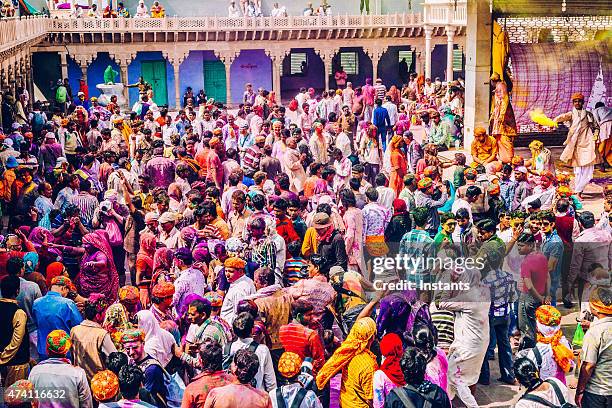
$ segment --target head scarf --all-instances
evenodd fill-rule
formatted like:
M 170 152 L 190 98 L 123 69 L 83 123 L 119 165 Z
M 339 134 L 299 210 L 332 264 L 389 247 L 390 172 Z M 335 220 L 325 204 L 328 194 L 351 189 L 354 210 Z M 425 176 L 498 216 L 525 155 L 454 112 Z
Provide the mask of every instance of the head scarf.
M 402 386 L 406 384 L 403 373 L 400 366 L 400 360 L 403 354 L 403 346 L 401 338 L 396 333 L 389 333 L 383 337 L 380 343 L 380 349 L 381 353 L 385 358 L 380 368 L 395 385 Z
M 356 321 L 347 337 L 331 357 L 324 365 L 319 372 L 316 378 L 316 382 L 319 389 L 323 389 L 330 379 L 341 370 L 357 355 L 366 352 L 369 342 L 376 335 L 376 324 L 374 320 L 369 317 L 365 317 Z
M 281 356 L 278 363 L 278 372 L 284 377 L 290 379 L 294 377 L 300 373 L 301 369 L 302 362 L 302 358 L 297 354 L 289 351 L 285 351 Z
M 187 227 L 182 228 L 180 232 L 181 239 L 187 243 L 191 245 L 194 241 L 196 237 L 197 232 L 195 228 L 191 226 L 185 226 Z
M 61 276 L 64 270 L 64 266 L 62 263 L 58 262 L 53 262 L 47 266 L 46 273 L 46 284 L 49 288 L 54 277 Z
M 91 380 L 91 390 L 95 399 L 100 402 L 108 401 L 116 396 L 119 390 L 119 382 L 116 374 L 109 370 L 104 370 L 96 373 Z
M 25 274 L 28 274 L 34 272 L 39 262 L 39 255 L 35 252 L 28 252 L 23 256 L 23 260 L 25 265 Z
M 402 136 L 398 135 L 394 135 L 391 140 L 390 145 L 392 149 L 398 149 L 400 144 L 403 140 Z
M 173 283 L 163 281 L 154 285 L 152 289 L 152 295 L 158 298 L 165 298 L 173 296 L 175 292 L 175 287 Z
M 212 260 L 210 254 L 210 252 L 208 248 L 208 244 L 205 242 L 201 242 L 197 244 L 192 253 L 194 262 L 204 262 L 208 263 Z
M 155 236 L 151 233 L 143 233 L 140 237 L 140 248 L 137 254 L 137 261 L 144 262 L 151 272 L 153 271 L 153 267 L 154 263 L 153 259 L 156 249 L 157 240 Z
M 153 313 L 149 310 L 141 310 L 136 315 L 138 318 L 138 327 L 145 332 L 145 352 L 157 360 L 165 367 L 170 361 L 172 357 L 172 348 L 176 343 L 173 336 L 167 331 L 161 328 Z
M 554 359 L 564 372 L 568 373 L 572 366 L 573 358 L 573 352 L 561 341 L 564 337 L 560 327 L 561 319 L 561 313 L 555 307 L 548 305 L 542 305 L 536 310 L 537 342 L 550 345 L 552 349 Z
M 94 232 L 86 234 L 82 239 L 83 244 L 88 244 L 94 247 L 99 251 L 103 253 L 107 259 L 107 268 L 108 266 L 110 276 L 107 283 L 104 287 L 100 288 L 95 285 L 84 276 L 79 281 L 82 288 L 84 286 L 88 289 L 84 291 L 90 293 L 102 289 L 104 294 L 106 295 L 110 302 L 114 302 L 117 298 L 117 293 L 119 289 L 119 278 L 117 269 L 114 263 L 113 253 L 109 241 L 107 232 L 103 230 L 95 230 Z M 81 262 L 84 263 L 87 258 L 85 255 Z
M 604 314 L 608 316 L 612 315 L 612 295 L 610 292 L 610 290 L 602 287 L 597 287 L 591 292 L 589 300 L 590 307 L 598 313 Z
M 122 340 L 123 332 L 128 329 L 132 328 L 132 325 L 129 321 L 127 310 L 121 303 L 115 303 L 108 307 L 106 311 L 104 320 L 102 324 L 103 328 L 109 332 L 115 345 L 120 346 Z
M 153 271 L 160 269 L 167 271 L 171 270 L 174 255 L 172 250 L 166 247 L 162 247 L 157 249 L 154 255 L 153 262 Z
M 572 94 L 571 99 L 572 101 L 576 100 L 580 100 L 584 101 L 585 99 L 584 95 L 582 93 L 578 92 Z
M 423 190 L 427 189 L 433 185 L 433 180 L 428 177 L 423 177 L 417 184 L 417 186 L 419 190 Z
M 244 269 L 246 266 L 246 262 L 243 260 L 237 257 L 229 257 L 231 258 L 227 258 L 224 262 L 224 267 L 234 268 L 239 269 Z
M 534 140 L 528 145 L 529 149 L 534 150 L 541 150 L 543 147 L 544 146 L 542 142 L 538 140 Z
M 40 252 L 43 244 L 46 238 L 47 243 L 54 243 L 54 237 L 48 229 L 41 227 L 36 227 L 32 229 L 29 235 L 29 240 L 34 246 L 37 252 Z M 54 248 L 48 248 L 48 252 L 61 257 L 61 252 Z
M 399 215 L 403 215 L 407 213 L 407 207 L 406 202 L 402 199 L 395 199 L 393 202 L 394 216 Z
M 48 353 L 52 353 L 56 355 L 66 355 L 70 349 L 72 344 L 70 337 L 65 331 L 61 330 L 53 330 L 48 334 L 46 342 L 46 348 Z

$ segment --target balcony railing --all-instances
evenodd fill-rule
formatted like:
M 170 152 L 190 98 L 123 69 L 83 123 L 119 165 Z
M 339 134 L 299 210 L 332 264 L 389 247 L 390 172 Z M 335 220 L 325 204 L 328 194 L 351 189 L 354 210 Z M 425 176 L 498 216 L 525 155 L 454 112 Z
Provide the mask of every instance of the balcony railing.
M 31 17 L 12 18 L 0 20 L 0 52 L 8 50 L 25 42 L 44 36 L 48 31 L 49 19 L 42 16 L 35 16 Z
M 136 18 L 81 18 L 77 19 L 63 18 L 50 19 L 49 26 L 49 32 L 53 33 L 88 32 L 142 32 L 154 30 L 179 32 L 212 31 L 275 30 L 359 29 L 370 29 L 405 27 L 417 27 L 423 25 L 422 14 L 411 14 L 365 15 L 357 16 L 345 15 L 323 16 L 308 16 L 233 18 L 227 17 L 183 17 L 149 18 L 140 19 Z
M 467 0 L 426 0 L 423 5 L 424 9 L 424 21 L 430 25 L 444 25 L 463 26 L 467 25 Z

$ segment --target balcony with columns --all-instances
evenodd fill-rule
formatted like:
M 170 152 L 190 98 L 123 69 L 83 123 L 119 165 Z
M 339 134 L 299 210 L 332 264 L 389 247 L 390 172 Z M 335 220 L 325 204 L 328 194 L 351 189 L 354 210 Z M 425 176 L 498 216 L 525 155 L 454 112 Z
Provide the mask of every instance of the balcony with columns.
M 68 18 L 37 18 L 0 21 L 0 53 L 5 51 L 0 80 L 5 84 L 9 82 L 8 69 L 15 73 L 19 61 L 32 53 L 59 54 L 57 77 L 69 78 L 76 85 L 81 77 L 89 81 L 91 93 L 96 94 L 95 84 L 101 82 L 99 54 L 107 55 L 102 59 L 119 70 L 122 83 L 134 83 L 141 74 L 141 62 L 144 57 L 163 63 L 167 95 L 162 104 L 177 106 L 184 87 L 191 84 L 196 88 L 206 89 L 204 66 L 215 61 L 223 65 L 218 74 L 225 88 L 223 99 L 230 104 L 239 102 L 244 81 L 273 90 L 279 99 L 287 99 L 300 85 L 322 90 L 335 87 L 334 74 L 340 62 L 340 53 L 349 50 L 358 54 L 360 71 L 348 77 L 359 85 L 367 77 L 382 78 L 384 82 L 398 84 L 398 52 L 410 52 L 413 63 L 411 70 L 429 77 L 439 76 L 453 80 L 453 49 L 465 47 L 466 13 L 466 0 L 450 1 L 426 0 L 421 13 L 399 13 L 389 14 L 234 18 L 209 16 L 197 17 L 170 17 L 159 19 L 116 18 L 112 19 Z M 297 49 L 308 56 L 310 71 L 303 77 L 292 75 L 288 56 Z M 237 58 L 255 60 L 233 64 Z M 20 57 L 10 58 L 19 49 Z

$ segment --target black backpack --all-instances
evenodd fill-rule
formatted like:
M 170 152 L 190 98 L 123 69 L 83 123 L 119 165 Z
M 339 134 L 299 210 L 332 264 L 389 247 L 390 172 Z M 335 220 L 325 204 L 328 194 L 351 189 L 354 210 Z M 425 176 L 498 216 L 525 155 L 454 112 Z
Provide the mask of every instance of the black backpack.
M 520 398 L 526 400 L 536 402 L 548 408 L 577 408 L 577 406 L 573 404 L 566 401 L 558 385 L 554 381 L 546 380 L 544 381 L 551 385 L 556 395 L 558 400 L 560 401 L 560 405 L 556 405 L 538 396 L 533 395 L 526 393 Z
M 306 396 L 308 391 L 302 387 L 296 395 L 290 407 L 288 407 L 286 402 L 282 394 L 282 387 L 277 387 L 276 392 L 277 408 L 299 408 L 302 402 Z

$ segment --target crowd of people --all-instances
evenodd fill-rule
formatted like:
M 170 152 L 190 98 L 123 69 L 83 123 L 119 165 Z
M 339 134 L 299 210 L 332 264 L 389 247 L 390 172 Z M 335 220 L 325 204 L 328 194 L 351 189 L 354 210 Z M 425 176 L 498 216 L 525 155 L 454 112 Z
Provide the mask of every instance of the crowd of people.
M 8 406 L 73 407 L 449 407 L 455 397 L 469 407 L 477 407 L 474 386 L 491 384 L 490 363 L 497 349 L 502 383 L 523 385 L 526 390 L 516 407 L 543 407 L 571 402 L 586 408 L 610 407 L 609 377 L 612 372 L 612 295 L 609 270 L 612 265 L 612 186 L 603 191 L 604 213 L 584 212 L 580 196 L 574 192 L 584 180 L 556 170 L 549 149 L 537 139 L 530 144 L 531 157 L 508 155 L 508 141 L 493 129 L 475 128 L 470 160 L 461 152 L 438 154 L 462 144 L 463 81 L 444 84 L 412 74 L 401 88 L 369 79 L 359 88 L 349 82 L 330 92 L 304 88 L 283 107 L 273 93 L 247 85 L 237 111 L 188 89 L 176 114 L 152 103 L 152 92 L 140 81 L 141 98 L 135 111 L 127 111 L 112 99 L 105 107 L 81 90 L 76 96 L 59 80 L 55 102 L 47 109 L 23 90 L 3 96 L 0 158 L 1 172 L 2 236 L 0 254 L 0 373 Z M 583 107 L 584 96 L 575 94 L 568 138 L 584 152 L 596 129 Z M 580 313 L 575 336 L 568 341 L 561 330 L 561 310 L 568 311 L 578 300 Z M 387 260 L 424 260 L 410 269 Z M 610 115 L 596 128 L 610 132 Z M 573 369 L 578 384 L 565 381 Z M 511 344 L 513 338 L 521 339 L 518 352 Z M 575 400 L 570 397 L 568 386 L 576 386 Z

